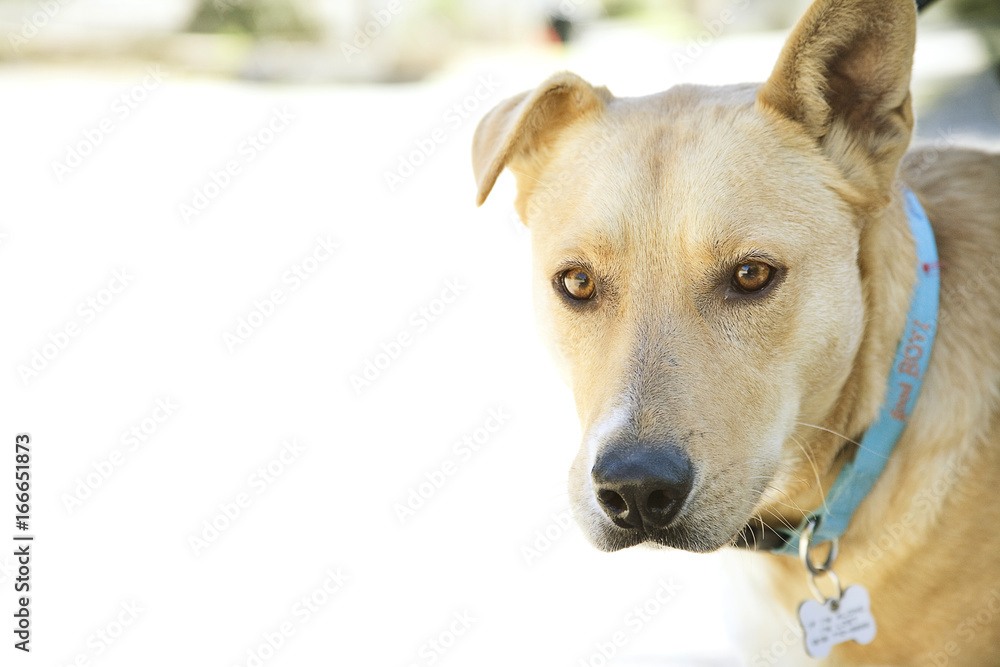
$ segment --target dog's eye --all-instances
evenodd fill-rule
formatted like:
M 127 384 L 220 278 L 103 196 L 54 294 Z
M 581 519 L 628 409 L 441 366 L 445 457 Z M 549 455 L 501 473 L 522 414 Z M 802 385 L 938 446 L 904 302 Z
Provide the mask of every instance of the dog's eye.
M 751 293 L 760 291 L 770 284 L 776 272 L 775 268 L 770 265 L 760 261 L 747 261 L 738 266 L 733 275 L 732 282 L 733 288 L 742 293 Z
M 563 289 L 567 295 L 576 300 L 587 300 L 593 297 L 596 289 L 594 281 L 588 273 L 583 268 L 575 267 L 565 271 L 561 274 L 560 279 Z

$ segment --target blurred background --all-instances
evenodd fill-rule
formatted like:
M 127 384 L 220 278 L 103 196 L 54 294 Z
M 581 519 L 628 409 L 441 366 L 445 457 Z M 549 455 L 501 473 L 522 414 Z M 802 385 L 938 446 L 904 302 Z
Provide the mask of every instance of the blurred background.
M 475 209 L 469 147 L 477 121 L 495 104 L 567 68 L 621 96 L 653 93 L 680 82 L 718 84 L 766 79 L 789 28 L 809 3 L 799 0 L 0 0 L 0 310 L 6 318 L 0 346 L 0 439 L 28 430 L 35 440 L 35 647 L 24 663 L 52 665 L 567 665 L 783 665 L 803 655 L 796 624 L 751 591 L 759 572 L 750 553 L 595 552 L 569 519 L 565 477 L 580 437 L 572 400 L 535 337 L 529 283 L 529 233 L 513 213 L 513 182 L 504 174 L 484 207 Z M 941 148 L 966 143 L 996 146 L 1000 131 L 1000 4 L 994 0 L 938 0 L 920 19 L 914 80 L 919 140 Z M 13 557 L 0 555 L 0 604 L 12 606 Z
M 8 65 L 59 65 L 86 68 L 118 68 L 136 63 L 157 62 L 185 76 L 221 77 L 253 81 L 329 83 L 390 83 L 413 82 L 441 76 L 459 63 L 503 56 L 569 58 L 595 52 L 611 62 L 625 61 L 649 75 L 658 71 L 667 78 L 672 54 L 693 60 L 721 40 L 745 40 L 787 30 L 810 3 L 806 0 L 779 2 L 752 0 L 180 0 L 146 3 L 117 0 L 4 0 L 0 2 L 0 22 L 7 37 L 0 46 L 0 57 Z M 922 32 L 962 50 L 940 50 L 936 58 L 939 76 L 966 74 L 995 64 L 1000 52 L 1000 6 L 991 0 L 933 1 L 921 20 Z M 669 56 L 664 60 L 636 61 L 639 54 Z
M 93 66 L 119 66 L 125 61 L 160 62 L 194 75 L 215 75 L 257 80 L 332 82 L 394 82 L 419 80 L 439 73 L 457 60 L 510 50 L 521 54 L 550 50 L 557 44 L 571 44 L 577 51 L 608 44 L 610 34 L 627 35 L 641 43 L 651 39 L 669 48 L 670 43 L 695 39 L 704 31 L 717 38 L 786 30 L 809 4 L 808 0 L 769 2 L 755 0 L 395 0 L 181 0 L 147 3 L 106 0 L 5 0 L 0 3 L 0 16 L 6 35 L 1 53 L 5 61 L 57 63 Z M 937 32 L 972 32 L 980 40 L 979 59 L 997 59 L 1000 8 L 990 0 L 933 1 L 921 24 Z

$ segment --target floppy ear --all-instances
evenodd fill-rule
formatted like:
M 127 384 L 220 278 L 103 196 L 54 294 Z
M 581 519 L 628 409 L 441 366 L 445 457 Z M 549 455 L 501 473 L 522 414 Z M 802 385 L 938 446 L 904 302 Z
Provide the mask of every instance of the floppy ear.
M 576 75 L 568 72 L 562 72 L 552 76 L 537 88 L 505 100 L 495 107 L 480 121 L 474 136 L 472 154 L 474 171 L 478 187 L 477 206 L 485 201 L 501 171 L 507 166 L 518 176 L 519 196 L 524 196 L 526 188 L 530 187 L 523 177 L 530 179 L 538 175 L 548 159 L 551 143 L 565 127 L 581 117 L 602 111 L 611 97 L 606 88 L 595 88 Z
M 914 0 L 817 0 L 798 23 L 784 47 L 771 76 L 758 93 L 758 104 L 772 109 L 801 125 L 807 134 L 815 140 L 865 199 L 878 206 L 886 205 L 899 162 L 909 143 L 913 124 L 909 86 L 915 37 L 916 13 Z

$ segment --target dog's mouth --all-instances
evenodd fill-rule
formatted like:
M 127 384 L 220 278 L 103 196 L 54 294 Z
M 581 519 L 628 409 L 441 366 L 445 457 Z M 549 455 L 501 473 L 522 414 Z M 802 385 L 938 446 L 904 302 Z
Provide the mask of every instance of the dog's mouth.
M 593 506 L 577 506 L 574 510 L 576 520 L 595 547 L 606 552 L 614 552 L 637 546 L 678 549 L 695 553 L 709 553 L 732 544 L 738 540 L 744 529 L 734 534 L 732 528 L 728 529 L 697 519 L 699 513 L 682 511 L 669 525 L 662 527 L 646 524 L 638 526 L 624 526 L 596 512 Z
M 701 553 L 713 551 L 723 545 L 711 544 L 698 537 L 693 531 L 689 531 L 682 525 L 655 530 L 639 529 L 622 529 L 615 527 L 608 527 L 592 540 L 597 547 L 604 551 L 613 552 L 641 545 L 656 548 L 669 548 Z
M 658 530 L 636 529 L 628 529 L 624 530 L 608 527 L 594 541 L 597 547 L 605 551 L 613 552 L 641 545 L 646 546 L 679 549 L 696 553 L 708 553 L 727 546 L 753 551 L 772 551 L 785 545 L 787 539 L 765 523 L 755 519 L 745 524 L 731 539 L 718 541 L 706 538 L 682 524 Z

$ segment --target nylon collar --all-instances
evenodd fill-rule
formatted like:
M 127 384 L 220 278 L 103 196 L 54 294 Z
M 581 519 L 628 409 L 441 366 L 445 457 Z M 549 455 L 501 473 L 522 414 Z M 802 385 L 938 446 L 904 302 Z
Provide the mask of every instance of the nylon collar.
M 908 188 L 903 191 L 905 209 L 915 242 L 917 255 L 917 276 L 903 335 L 898 346 L 884 399 L 878 415 L 863 437 L 854 460 L 846 463 L 828 493 L 824 505 L 808 516 L 793 530 L 783 527 L 774 529 L 784 542 L 770 550 L 774 553 L 798 556 L 800 535 L 811 520 L 817 522 L 811 541 L 814 545 L 839 538 L 846 529 L 856 509 L 867 496 L 885 468 L 891 453 L 913 411 L 928 365 L 937 325 L 939 293 L 939 265 L 934 235 L 928 219 L 917 197 Z

